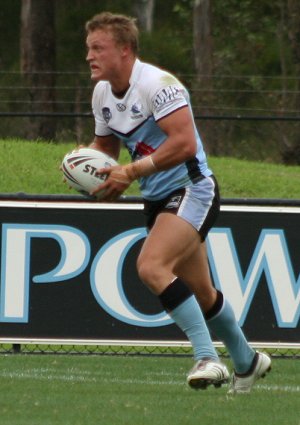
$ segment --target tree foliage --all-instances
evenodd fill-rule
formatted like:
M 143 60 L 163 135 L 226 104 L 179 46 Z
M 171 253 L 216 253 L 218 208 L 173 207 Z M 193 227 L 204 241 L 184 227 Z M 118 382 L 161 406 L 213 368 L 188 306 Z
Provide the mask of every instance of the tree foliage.
M 86 53 L 84 24 L 93 15 L 105 10 L 133 15 L 143 12 L 147 6 L 154 6 L 151 12 L 153 19 L 147 28 L 141 24 L 140 56 L 143 60 L 155 63 L 176 73 L 190 89 L 196 115 L 278 115 L 299 116 L 300 93 L 300 4 L 298 0 L 259 0 L 229 0 L 218 2 L 210 0 L 113 0 L 51 0 L 55 5 L 55 33 L 56 55 L 55 59 L 56 77 L 56 111 L 79 112 L 89 112 L 91 85 L 85 60 Z M 233 155 L 278 160 L 291 161 L 295 159 L 295 151 L 299 145 L 299 123 L 274 122 L 270 124 L 256 125 L 251 122 L 242 124 L 231 121 L 210 121 L 198 120 L 208 152 L 220 155 Z M 21 85 L 13 73 L 21 70 L 20 44 L 21 12 L 21 0 L 1 0 L 0 19 L 0 30 L 5 36 L 0 39 L 0 92 L 2 112 L 22 107 L 22 102 L 16 102 L 22 95 L 21 91 L 11 89 L 10 96 L 5 97 L 7 87 Z M 13 133 L 18 126 L 12 126 L 3 120 L 2 130 L 9 136 L 17 136 Z M 77 134 L 85 135 L 79 118 L 72 123 Z M 61 120 L 59 125 L 68 127 L 70 123 Z M 57 138 L 62 138 L 62 131 L 58 129 Z M 74 129 L 66 134 L 72 136 Z M 74 87 L 74 91 L 69 90 L 68 86 Z M 140 15 L 139 22 L 144 22 Z
M 54 113 L 55 95 L 55 53 L 56 49 L 55 36 L 55 26 L 54 22 L 55 14 L 55 2 L 50 2 L 47 0 L 22 0 L 21 19 L 20 55 L 21 61 L 21 70 L 24 82 L 28 87 L 28 93 L 32 112 L 38 112 L 43 104 L 43 112 Z M 33 119 L 27 127 L 26 136 L 30 138 L 36 138 L 38 134 L 43 139 L 53 139 L 55 136 L 55 121 L 51 119 L 43 118 L 39 120 Z

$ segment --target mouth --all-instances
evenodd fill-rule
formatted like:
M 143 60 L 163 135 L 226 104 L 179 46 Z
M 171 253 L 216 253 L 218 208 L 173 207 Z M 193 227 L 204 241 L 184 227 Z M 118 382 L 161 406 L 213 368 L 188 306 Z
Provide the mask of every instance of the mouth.
M 97 65 L 93 64 L 92 65 L 91 63 L 90 68 L 92 71 L 99 70 L 100 69 Z

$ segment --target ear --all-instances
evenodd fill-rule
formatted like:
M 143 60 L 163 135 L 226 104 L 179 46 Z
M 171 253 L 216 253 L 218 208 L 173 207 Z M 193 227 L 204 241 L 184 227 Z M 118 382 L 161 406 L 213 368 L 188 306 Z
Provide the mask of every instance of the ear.
M 132 53 L 132 51 L 129 45 L 122 45 L 124 46 L 120 46 L 121 56 L 124 58 L 130 56 Z

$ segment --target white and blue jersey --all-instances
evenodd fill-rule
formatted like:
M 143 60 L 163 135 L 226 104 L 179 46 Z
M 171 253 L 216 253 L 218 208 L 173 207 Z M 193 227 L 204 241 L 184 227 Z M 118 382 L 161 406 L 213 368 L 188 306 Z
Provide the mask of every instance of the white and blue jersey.
M 129 152 L 133 161 L 140 159 L 154 152 L 165 140 L 167 136 L 160 128 L 157 122 L 164 117 L 183 107 L 190 106 L 189 95 L 184 86 L 171 74 L 152 65 L 144 63 L 136 59 L 130 80 L 130 86 L 122 99 L 114 96 L 109 82 L 105 81 L 98 82 L 93 92 L 92 105 L 95 121 L 95 136 L 105 136 L 113 134 L 122 140 Z M 203 178 L 213 174 L 208 167 L 206 157 L 200 137 L 195 126 L 195 134 L 197 142 L 197 153 L 195 158 L 165 171 L 158 172 L 147 177 L 143 177 L 139 180 L 142 197 L 150 201 L 162 199 L 175 190 L 180 188 L 187 187 Z

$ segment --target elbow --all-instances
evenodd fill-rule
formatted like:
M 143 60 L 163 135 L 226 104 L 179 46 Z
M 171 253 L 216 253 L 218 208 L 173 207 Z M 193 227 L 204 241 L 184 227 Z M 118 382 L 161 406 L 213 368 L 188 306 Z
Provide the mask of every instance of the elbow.
M 184 149 L 184 156 L 186 160 L 194 158 L 197 153 L 197 145 L 195 140 L 195 143 L 193 143 L 185 144 Z
M 195 157 L 197 153 L 197 147 L 196 142 L 195 144 L 191 150 L 190 155 L 192 156 L 190 157 Z

